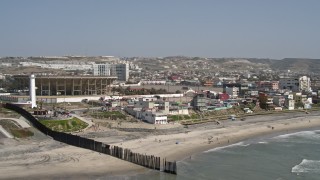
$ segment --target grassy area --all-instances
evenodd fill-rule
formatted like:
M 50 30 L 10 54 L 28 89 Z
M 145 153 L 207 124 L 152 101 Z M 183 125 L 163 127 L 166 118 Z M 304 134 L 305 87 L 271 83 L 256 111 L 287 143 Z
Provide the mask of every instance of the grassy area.
M 73 117 L 73 118 L 65 120 L 40 120 L 40 122 L 52 130 L 62 132 L 70 132 L 77 131 L 83 129 L 88 126 L 88 124 L 84 122 L 77 118 Z
M 18 138 L 25 138 L 31 136 L 32 136 L 34 135 L 35 134 L 27 129 L 23 129 L 17 126 L 13 121 L 9 120 L 1 120 L 0 123 L 1 126 L 15 137 Z
M 10 131 L 13 136 L 19 138 L 25 138 L 31 136 L 32 136 L 35 134 L 27 129 L 11 129 Z
M 181 124 L 186 125 L 199 124 L 203 123 L 223 120 L 227 120 L 229 116 L 231 113 L 227 115 L 213 115 L 205 116 L 202 118 L 200 120 L 198 116 L 198 118 L 186 119 L 180 122 Z M 241 113 L 243 114 L 237 114 L 237 120 L 250 116 L 269 115 L 276 114 L 291 113 L 295 113 L 299 112 L 304 113 L 306 112 L 306 110 L 300 109 L 302 110 L 297 109 L 295 110 L 291 110 L 273 111 L 261 111 L 254 113 L 247 114 Z M 319 108 L 314 107 L 314 108 L 307 110 L 308 112 L 320 110 Z M 195 115 L 197 115 L 196 113 Z
M 177 121 L 186 120 L 195 119 L 199 118 L 199 115 L 195 114 L 190 114 L 192 115 L 171 115 L 167 118 L 169 118 L 169 120 L 173 121 Z
M 106 118 L 110 118 L 115 120 L 118 119 L 126 119 L 126 116 L 120 112 L 118 111 L 97 111 L 99 112 L 94 112 L 90 114 L 92 117 L 97 118 L 101 118 L 99 119 Z

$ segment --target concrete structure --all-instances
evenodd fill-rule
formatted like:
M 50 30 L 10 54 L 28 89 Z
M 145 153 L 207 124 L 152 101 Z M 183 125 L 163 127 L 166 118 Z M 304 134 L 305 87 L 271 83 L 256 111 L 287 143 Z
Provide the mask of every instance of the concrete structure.
M 226 87 L 225 89 L 225 93 L 227 93 L 230 97 L 231 98 L 237 98 L 239 94 L 239 87 Z
M 66 95 L 70 96 L 79 95 L 104 95 L 111 91 L 110 85 L 117 77 L 107 77 L 85 76 L 39 76 L 38 74 L 36 80 L 35 78 L 36 95 L 41 96 L 53 96 L 62 95 L 66 96 Z M 29 84 L 29 77 L 25 75 L 17 75 L 13 76 L 20 86 L 19 89 L 26 89 Z
M 140 111 L 139 113 L 138 111 L 138 115 L 137 118 L 141 119 L 148 122 L 148 123 L 155 124 L 165 124 L 169 123 L 167 121 L 167 115 L 162 113 L 155 112 L 149 111 Z
M 260 82 L 256 82 L 256 85 L 259 90 L 261 90 L 266 91 L 264 90 L 270 91 L 274 91 L 279 89 L 279 81 L 258 81 Z
M 201 111 L 206 111 L 207 109 L 208 104 L 210 99 L 205 96 L 205 94 L 197 94 L 192 100 L 192 105 L 194 109 Z
M 295 106 L 295 101 L 291 99 L 285 99 L 285 107 L 289 110 L 294 110 Z
M 151 98 L 141 98 L 137 101 L 134 101 L 133 104 L 131 102 L 125 109 L 125 110 L 128 114 L 132 115 L 137 118 L 152 124 L 167 124 L 167 114 L 169 114 L 169 102 L 159 101 L 154 101 L 157 99 Z
M 306 76 L 303 76 L 299 78 L 299 91 L 304 91 L 309 92 L 313 91 L 311 89 L 311 83 L 310 78 Z
M 273 97 L 273 101 L 274 105 L 275 105 L 279 107 L 283 107 L 285 103 L 285 98 L 284 97 L 280 95 L 277 95 Z
M 129 65 L 127 64 L 93 64 L 93 70 L 94 76 L 113 76 L 117 77 L 117 80 L 120 81 L 127 81 L 129 78 Z
M 31 103 L 31 108 L 35 108 L 37 107 L 36 102 L 36 92 L 35 79 L 35 75 L 31 74 L 33 75 L 30 75 L 30 85 L 29 92 Z
M 227 93 L 227 90 L 228 88 L 235 88 L 233 89 L 239 92 L 236 94 L 240 95 L 244 95 L 248 90 L 249 92 L 249 85 L 246 83 L 226 83 L 228 84 L 223 84 L 223 92 Z M 231 93 L 230 89 L 229 90 L 230 94 L 228 93 L 231 97 L 232 96 Z
M 293 77 L 280 78 L 279 85 L 279 86 L 281 89 L 285 89 L 292 90 L 294 92 L 307 91 L 307 92 L 311 91 L 311 82 L 309 77 L 305 76 L 300 76 L 302 77 Z
M 165 85 L 166 83 L 166 81 L 164 80 L 141 80 L 140 83 L 142 85 Z

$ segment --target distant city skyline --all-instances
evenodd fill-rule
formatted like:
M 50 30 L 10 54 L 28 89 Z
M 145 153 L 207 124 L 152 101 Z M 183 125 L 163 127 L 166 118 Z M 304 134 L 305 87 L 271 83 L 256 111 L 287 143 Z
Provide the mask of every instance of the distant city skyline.
M 141 0 L 112 0 L 106 1 L 96 0 L 92 1 L 78 0 L 61 1 L 35 0 L 26 1 L 18 0 L 2 0 L 0 4 L 0 57 L 9 56 L 62 56 L 66 55 L 105 56 L 132 57 L 136 56 L 147 57 L 188 56 L 196 57 L 263 58 L 277 59 L 290 58 L 313 58 L 320 59 L 320 33 L 320 1 L 316 0 L 301 1 L 297 0 L 270 0 L 266 1 L 250 0 L 228 0 L 224 1 L 212 0 L 161 0 L 157 1 Z

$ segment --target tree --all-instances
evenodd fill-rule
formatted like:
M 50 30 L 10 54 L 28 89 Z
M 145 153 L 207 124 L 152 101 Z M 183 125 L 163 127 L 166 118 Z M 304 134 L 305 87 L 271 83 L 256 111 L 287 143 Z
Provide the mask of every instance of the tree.
M 156 94 L 158 92 L 153 88 L 150 89 L 150 94 Z
M 124 92 L 126 96 L 127 95 L 131 94 L 130 91 L 131 90 L 130 87 L 129 85 L 125 90 Z
M 304 105 L 302 102 L 296 102 L 295 105 L 295 107 L 300 108 L 298 107 L 302 107 L 303 109 Z
M 114 94 L 117 90 L 115 87 L 112 87 L 111 91 L 113 92 L 113 96 Z

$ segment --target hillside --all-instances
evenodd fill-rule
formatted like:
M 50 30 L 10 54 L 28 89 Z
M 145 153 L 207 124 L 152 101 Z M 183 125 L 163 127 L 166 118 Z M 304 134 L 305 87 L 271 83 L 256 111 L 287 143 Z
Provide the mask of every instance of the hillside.
M 275 70 L 289 70 L 297 72 L 319 72 L 320 68 L 320 59 L 309 59 L 291 58 L 285 58 L 285 59 L 273 61 L 270 65 L 271 65 L 270 67 Z

